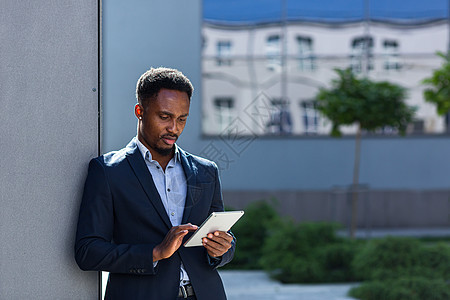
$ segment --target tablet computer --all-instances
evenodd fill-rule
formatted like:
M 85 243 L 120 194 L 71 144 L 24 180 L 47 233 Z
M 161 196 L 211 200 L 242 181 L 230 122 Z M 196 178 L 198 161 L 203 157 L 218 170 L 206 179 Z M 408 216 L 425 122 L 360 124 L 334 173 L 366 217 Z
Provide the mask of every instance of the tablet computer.
M 213 212 L 199 227 L 187 241 L 184 245 L 185 247 L 202 246 L 202 238 L 206 237 L 208 233 L 211 233 L 215 231 L 226 231 L 230 230 L 233 225 L 241 218 L 245 211 L 228 211 L 226 212 Z

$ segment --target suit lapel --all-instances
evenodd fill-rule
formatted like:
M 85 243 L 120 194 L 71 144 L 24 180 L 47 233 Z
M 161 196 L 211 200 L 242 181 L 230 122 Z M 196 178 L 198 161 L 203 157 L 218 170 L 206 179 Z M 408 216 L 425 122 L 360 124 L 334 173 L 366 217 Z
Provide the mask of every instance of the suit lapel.
M 165 209 L 159 194 L 157 190 L 150 172 L 149 171 L 136 143 L 133 139 L 128 145 L 127 158 L 129 163 L 147 196 L 150 201 L 153 205 L 160 216 L 169 229 L 172 227 L 171 223 L 168 217 Z
M 178 148 L 180 152 L 181 161 L 184 172 L 186 177 L 187 185 L 187 189 L 185 205 L 182 221 L 182 224 L 186 224 L 190 215 L 192 208 L 198 199 L 201 189 L 196 186 L 197 177 L 198 173 L 198 169 L 189 161 L 187 156 L 190 155 L 185 153 L 182 149 Z

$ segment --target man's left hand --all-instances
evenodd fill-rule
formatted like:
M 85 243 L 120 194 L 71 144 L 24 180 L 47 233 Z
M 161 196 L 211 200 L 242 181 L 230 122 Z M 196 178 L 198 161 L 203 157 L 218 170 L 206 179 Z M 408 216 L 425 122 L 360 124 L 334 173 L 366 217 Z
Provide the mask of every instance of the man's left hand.
M 219 257 L 226 253 L 231 247 L 232 245 L 231 243 L 233 239 L 232 235 L 226 232 L 222 231 L 215 231 L 214 233 L 210 233 L 206 236 L 208 237 L 203 238 L 203 245 L 207 250 L 208 254 L 213 257 Z

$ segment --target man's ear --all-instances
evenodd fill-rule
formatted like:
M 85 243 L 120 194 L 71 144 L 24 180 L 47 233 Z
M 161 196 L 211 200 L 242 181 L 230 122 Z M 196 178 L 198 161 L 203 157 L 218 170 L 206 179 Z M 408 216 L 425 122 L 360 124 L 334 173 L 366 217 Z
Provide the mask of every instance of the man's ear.
M 144 111 L 141 105 L 142 104 L 137 103 L 135 106 L 135 116 L 140 120 L 142 120 L 143 113 Z

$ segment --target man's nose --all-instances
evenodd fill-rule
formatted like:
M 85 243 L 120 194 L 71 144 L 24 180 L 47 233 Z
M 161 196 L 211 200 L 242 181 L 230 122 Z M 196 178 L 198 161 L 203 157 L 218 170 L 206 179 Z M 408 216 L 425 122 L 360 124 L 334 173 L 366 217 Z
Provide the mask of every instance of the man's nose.
M 174 120 L 168 124 L 167 129 L 168 132 L 177 132 L 178 130 L 177 122 L 178 121 Z

